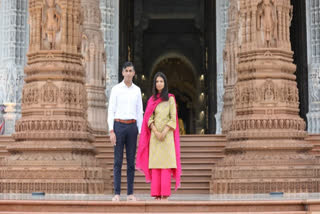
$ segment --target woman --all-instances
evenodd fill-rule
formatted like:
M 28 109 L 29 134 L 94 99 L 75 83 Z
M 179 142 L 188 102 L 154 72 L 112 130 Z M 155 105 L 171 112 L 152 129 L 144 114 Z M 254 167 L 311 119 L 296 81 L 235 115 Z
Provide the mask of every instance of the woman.
M 180 148 L 179 129 L 176 105 L 174 95 L 168 93 L 167 81 L 166 77 L 163 73 L 159 72 L 155 76 L 153 82 L 153 95 L 149 98 L 146 109 L 142 125 L 137 155 L 136 168 L 144 173 L 147 182 L 151 182 L 151 196 L 158 200 L 166 200 L 171 194 L 171 175 L 176 181 L 175 190 L 180 186 L 181 167 L 180 156 Z

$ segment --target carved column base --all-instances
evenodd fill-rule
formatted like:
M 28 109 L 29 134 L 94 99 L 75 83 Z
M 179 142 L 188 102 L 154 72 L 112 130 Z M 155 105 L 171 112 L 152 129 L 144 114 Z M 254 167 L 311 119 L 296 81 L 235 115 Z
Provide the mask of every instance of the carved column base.
M 98 166 L 91 144 L 87 142 L 80 145 L 79 142 L 65 141 L 61 142 L 47 141 L 40 142 L 34 141 L 24 141 L 21 143 L 14 143 L 7 147 L 11 155 L 2 160 L 0 171 L 0 192 L 7 193 L 26 193 L 37 192 L 71 194 L 100 194 L 111 193 L 110 175 L 109 171 L 105 170 Z M 19 152 L 17 149 L 20 144 Z M 47 147 L 51 145 L 50 150 Z
M 95 174 L 101 176 L 101 172 L 100 172 L 95 169 L 86 169 L 84 168 L 80 169 L 63 167 L 65 168 L 50 168 L 30 167 L 22 168 L 24 169 L 13 167 L 15 168 L 4 168 L 0 169 L 2 171 L 1 176 L 6 178 L 1 180 L 0 187 L 0 192 L 5 193 L 27 193 L 38 192 L 66 194 L 101 194 L 105 193 L 104 186 L 104 182 L 101 177 L 98 179 L 94 178 Z M 83 178 L 79 179 L 78 175 L 82 175 Z M 45 178 L 50 177 L 52 178 Z
M 210 193 L 217 194 L 245 194 L 266 193 L 275 192 L 298 193 L 302 193 L 319 192 L 320 188 L 320 170 L 319 161 L 307 152 L 302 150 L 296 151 L 279 147 L 279 149 L 272 149 L 271 147 L 265 146 L 265 150 L 249 150 L 241 152 L 229 152 L 226 156 L 213 170 L 212 180 L 210 184 Z M 305 143 L 301 142 L 301 146 Z

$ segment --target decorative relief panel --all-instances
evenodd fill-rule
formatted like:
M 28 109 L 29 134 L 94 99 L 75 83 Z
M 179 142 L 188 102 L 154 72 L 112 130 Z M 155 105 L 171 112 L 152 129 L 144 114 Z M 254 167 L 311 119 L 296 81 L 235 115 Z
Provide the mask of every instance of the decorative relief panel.
M 58 98 L 59 92 L 58 94 L 59 89 L 58 88 L 55 84 L 50 81 L 48 81 L 40 88 L 41 94 L 41 103 L 42 105 L 49 104 L 57 104 Z

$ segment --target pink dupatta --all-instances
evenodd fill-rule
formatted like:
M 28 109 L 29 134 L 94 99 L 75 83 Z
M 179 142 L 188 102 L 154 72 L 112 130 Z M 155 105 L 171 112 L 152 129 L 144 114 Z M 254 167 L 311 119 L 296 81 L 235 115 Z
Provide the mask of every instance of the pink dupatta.
M 151 175 L 151 171 L 149 168 L 149 147 L 151 132 L 148 126 L 148 122 L 155 109 L 160 102 L 163 100 L 161 99 L 154 100 L 153 96 L 149 98 L 143 120 L 140 137 L 139 139 L 138 150 L 136 160 L 136 168 L 140 171 L 144 173 L 146 178 L 146 182 L 150 183 L 152 179 Z M 175 191 L 180 187 L 180 180 L 182 169 L 181 171 L 180 150 L 180 137 L 179 132 L 178 115 L 178 111 L 176 114 L 176 128 L 174 131 L 174 138 L 177 167 L 176 169 L 171 169 L 172 177 L 176 180 Z M 175 98 L 173 94 L 169 94 L 169 97 Z

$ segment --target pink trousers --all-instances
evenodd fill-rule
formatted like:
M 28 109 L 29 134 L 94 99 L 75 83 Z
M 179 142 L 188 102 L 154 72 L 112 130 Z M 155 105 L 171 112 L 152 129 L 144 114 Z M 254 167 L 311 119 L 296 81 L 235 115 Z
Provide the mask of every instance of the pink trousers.
M 152 169 L 151 176 L 152 176 L 151 187 L 151 195 L 152 197 L 163 196 L 170 196 L 171 194 L 171 169 Z

